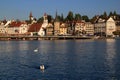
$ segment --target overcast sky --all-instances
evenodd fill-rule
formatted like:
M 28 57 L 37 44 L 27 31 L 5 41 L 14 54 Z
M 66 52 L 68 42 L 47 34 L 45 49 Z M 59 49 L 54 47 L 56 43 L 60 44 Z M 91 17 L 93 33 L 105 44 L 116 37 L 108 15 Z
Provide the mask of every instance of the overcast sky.
M 28 19 L 28 17 L 31 11 L 33 15 L 33 16 L 37 18 L 37 19 L 41 17 L 45 13 L 46 13 L 53 16 L 54 18 L 56 11 L 57 9 L 57 11 L 60 16 L 63 12 L 63 14 L 65 18 L 69 11 L 72 11 L 74 13 L 80 13 L 82 15 L 88 15 L 89 18 L 93 17 L 94 15 L 98 15 L 103 13 L 105 10 L 108 14 L 111 10 L 113 12 L 115 11 L 120 14 L 120 0 L 0 0 L 1 1 L 0 4 L 0 20 L 3 20 L 5 17 L 7 20 L 12 19 L 17 19 L 24 20 Z

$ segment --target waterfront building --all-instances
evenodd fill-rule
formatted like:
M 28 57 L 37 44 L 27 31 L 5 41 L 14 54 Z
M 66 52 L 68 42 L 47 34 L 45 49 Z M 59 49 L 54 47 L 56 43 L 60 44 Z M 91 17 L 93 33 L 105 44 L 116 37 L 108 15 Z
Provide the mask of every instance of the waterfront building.
M 43 36 L 47 35 L 46 34 L 46 28 L 48 25 L 48 21 L 47 14 L 45 12 L 43 17 L 44 19 L 44 20 L 40 29 L 38 32 L 38 35 Z
M 106 24 L 106 36 L 109 37 L 113 37 L 114 36 L 113 32 L 116 31 L 116 27 L 115 22 L 111 16 L 107 21 Z
M 116 30 L 119 31 L 120 31 L 120 21 L 115 21 L 116 25 Z
M 13 35 L 18 34 L 23 34 L 27 33 L 28 29 L 28 27 L 27 23 L 19 21 L 12 21 L 11 24 L 10 22 L 6 28 L 5 26 L 6 30 L 6 34 L 15 34 Z M 7 23 L 6 22 L 6 24 L 7 24 Z
M 67 33 L 70 35 L 75 35 L 75 23 L 76 25 L 75 21 L 66 21 L 67 27 Z
M 5 20 L 1 22 L 0 27 L 0 34 L 5 35 L 7 34 L 7 27 L 8 29 L 10 22 L 11 24 L 11 20 L 5 21 L 7 20 Z
M 106 21 L 103 19 L 100 18 L 95 22 L 94 27 L 94 35 L 99 36 L 105 36 L 106 34 Z
M 38 35 L 38 33 L 42 26 L 42 23 L 35 23 L 30 25 L 29 24 L 28 34 L 32 36 L 37 35 Z
M 33 20 L 33 16 L 31 11 L 30 13 L 29 18 L 30 21 Z
M 54 24 L 54 35 L 59 35 L 60 33 L 60 22 L 59 21 L 55 21 Z
M 6 29 L 2 23 L 0 26 L 0 34 L 5 34 L 6 33 Z
M 75 34 L 78 35 L 82 35 L 86 34 L 86 29 L 85 31 L 86 27 L 85 29 L 86 25 L 85 27 L 85 22 L 78 20 L 80 21 L 76 21 L 75 26 Z
M 94 35 L 94 24 L 90 23 L 91 22 L 86 22 L 85 24 L 86 28 L 85 26 L 86 35 Z
M 21 24 L 20 28 L 19 31 L 20 29 L 19 34 L 24 34 L 28 32 L 29 25 L 28 27 L 27 23 L 23 23 L 25 24 Z
M 54 28 L 52 23 L 49 23 L 46 28 L 46 35 L 49 36 L 53 36 Z
M 8 21 L 3 24 L 5 24 L 4 27 L 9 27 L 9 24 L 12 24 L 10 23 L 15 21 L 13 20 L 14 21 L 9 20 Z
M 60 28 L 60 34 L 58 35 L 67 35 L 67 25 L 65 23 L 61 23 Z
M 30 12 L 29 19 L 31 24 L 32 24 L 37 22 L 35 18 L 33 17 L 32 12 Z
M 5 27 L 3 22 L 0 22 L 0 34 L 5 34 Z
M 48 17 L 46 13 L 45 12 L 43 17 L 44 19 L 42 26 L 42 28 L 46 28 L 48 24 Z
M 56 10 L 56 14 L 54 22 L 54 35 L 56 36 L 60 34 L 60 21 L 57 14 L 57 12 Z

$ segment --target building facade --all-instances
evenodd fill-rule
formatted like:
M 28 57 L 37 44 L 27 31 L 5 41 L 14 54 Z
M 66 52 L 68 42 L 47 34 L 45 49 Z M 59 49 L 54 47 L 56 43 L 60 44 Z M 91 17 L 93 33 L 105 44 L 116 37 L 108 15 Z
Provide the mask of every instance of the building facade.
M 86 34 L 86 27 L 85 29 L 86 25 L 85 27 L 85 22 L 79 21 L 77 21 L 75 25 L 75 34 L 78 35 L 82 35 Z
M 58 35 L 67 35 L 67 25 L 65 23 L 61 23 L 60 28 L 60 34 Z
M 107 20 L 106 25 L 106 36 L 109 37 L 109 36 L 112 37 L 114 36 L 113 32 L 116 31 L 116 27 L 115 22 L 111 17 Z
M 44 19 L 44 20 L 42 25 L 39 31 L 38 30 L 38 35 L 43 36 L 47 35 L 46 34 L 46 28 L 48 25 L 48 21 L 47 14 L 45 12 L 43 17 Z
M 98 20 L 94 25 L 94 35 L 99 36 L 106 36 L 106 21 L 100 18 Z
M 90 23 L 91 22 L 86 22 L 85 24 L 86 28 L 85 26 L 86 35 L 88 35 L 93 36 L 94 34 L 94 24 Z
M 53 36 L 53 33 L 54 29 L 52 28 L 54 28 L 52 23 L 49 23 L 46 28 L 46 35 L 49 36 Z
M 55 21 L 54 24 L 54 35 L 56 36 L 60 34 L 60 22 L 59 21 Z

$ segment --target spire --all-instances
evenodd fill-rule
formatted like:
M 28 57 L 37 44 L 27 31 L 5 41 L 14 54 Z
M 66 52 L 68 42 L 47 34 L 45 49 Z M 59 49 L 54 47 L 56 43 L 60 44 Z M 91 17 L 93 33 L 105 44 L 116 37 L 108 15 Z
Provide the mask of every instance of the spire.
M 56 17 L 54 18 L 57 18 L 58 14 L 57 13 L 57 9 L 56 12 Z
M 48 20 L 47 15 L 48 14 L 44 13 L 44 17 L 43 17 L 44 19 L 44 23 L 48 23 Z
M 57 9 L 56 12 L 55 21 L 59 21 L 58 16 Z
M 32 13 L 31 11 L 29 17 L 31 18 L 32 16 L 33 18 Z
M 44 13 L 44 20 L 47 20 L 47 13 Z
M 44 12 L 44 16 L 47 16 L 46 12 L 45 14 Z
M 33 12 L 30 12 L 29 17 L 30 22 L 33 18 L 32 13 Z

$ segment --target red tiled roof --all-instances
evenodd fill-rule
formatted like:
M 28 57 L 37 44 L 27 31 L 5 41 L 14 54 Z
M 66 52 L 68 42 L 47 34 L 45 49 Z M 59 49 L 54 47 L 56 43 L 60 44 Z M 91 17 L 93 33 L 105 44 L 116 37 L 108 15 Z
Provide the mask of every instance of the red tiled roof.
M 31 25 L 30 26 L 28 32 L 38 32 L 40 29 L 42 25 L 42 23 L 35 23 Z
M 12 22 L 9 26 L 10 27 L 19 27 L 22 26 L 20 25 L 24 23 L 20 22 L 17 22 L 16 21 Z

